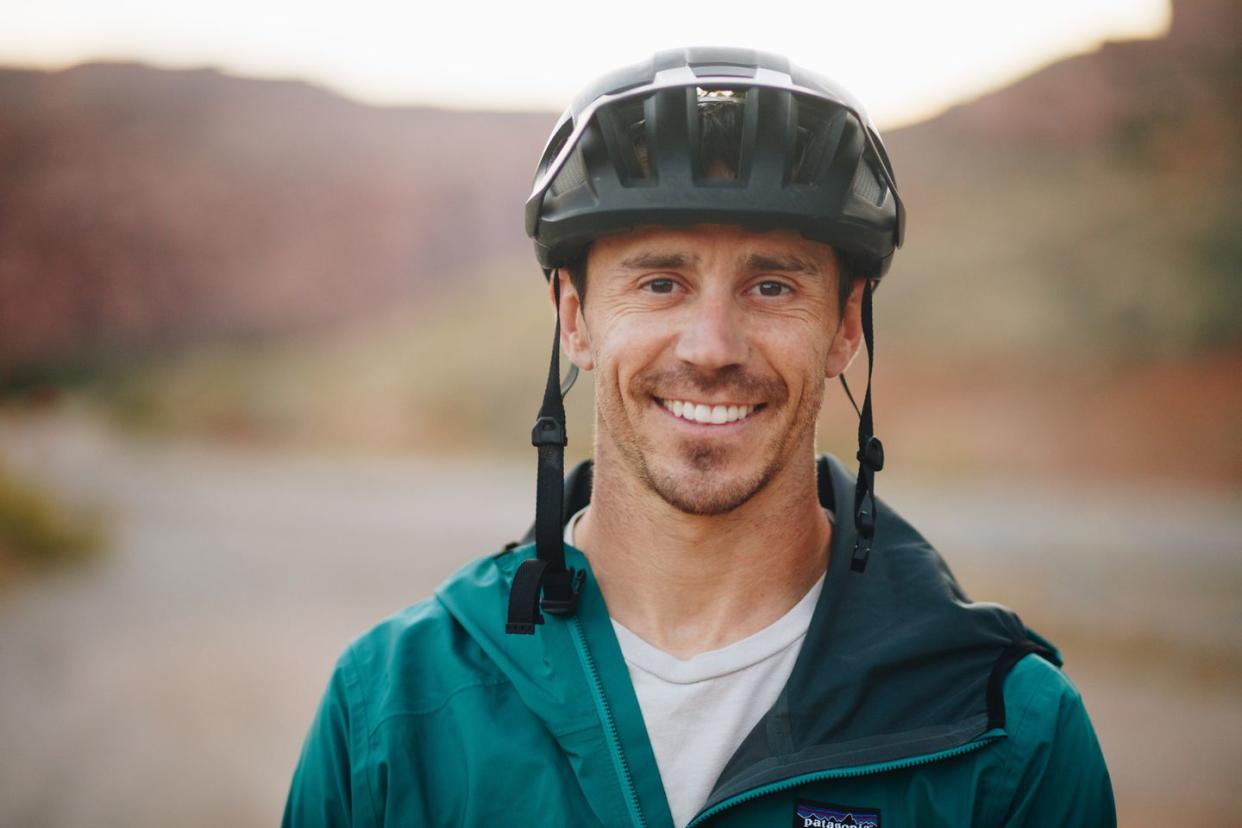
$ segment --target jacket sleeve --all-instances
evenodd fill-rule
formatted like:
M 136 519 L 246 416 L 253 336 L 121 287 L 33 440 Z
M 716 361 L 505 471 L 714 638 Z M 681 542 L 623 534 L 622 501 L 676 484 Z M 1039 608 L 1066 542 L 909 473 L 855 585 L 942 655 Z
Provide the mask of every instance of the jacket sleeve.
M 1008 828 L 1055 825 L 1070 828 L 1113 828 L 1116 824 L 1115 806 L 1110 778 L 1100 746 L 1079 693 L 1059 669 L 1034 654 L 1020 660 L 1006 682 L 1005 695 L 1010 740 L 1004 773 L 1012 798 L 1002 824 Z
M 336 667 L 304 743 L 299 762 L 294 773 L 285 808 L 282 824 L 285 828 L 318 828 L 322 826 L 348 826 L 352 824 L 353 796 L 352 783 L 353 771 L 350 751 L 351 729 L 356 723 L 351 720 L 346 674 L 346 653 Z

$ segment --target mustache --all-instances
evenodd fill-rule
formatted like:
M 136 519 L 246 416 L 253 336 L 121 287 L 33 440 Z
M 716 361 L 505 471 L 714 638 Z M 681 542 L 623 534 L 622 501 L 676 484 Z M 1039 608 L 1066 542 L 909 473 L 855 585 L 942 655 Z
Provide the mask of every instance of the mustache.
M 787 400 L 789 391 L 784 382 L 776 377 L 755 375 L 744 370 L 741 366 L 733 365 L 710 371 L 704 371 L 689 365 L 681 365 L 676 368 L 648 371 L 635 376 L 631 383 L 632 389 L 639 394 L 669 399 L 674 391 L 680 394 L 687 391 L 699 392 L 705 395 L 720 395 L 747 401 L 761 401 L 773 406 L 778 406 Z

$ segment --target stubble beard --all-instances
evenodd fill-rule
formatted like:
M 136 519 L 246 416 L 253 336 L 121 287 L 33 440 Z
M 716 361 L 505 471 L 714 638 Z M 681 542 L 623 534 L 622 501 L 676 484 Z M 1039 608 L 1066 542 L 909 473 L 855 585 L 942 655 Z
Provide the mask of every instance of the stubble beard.
M 685 465 L 659 463 L 663 453 L 636 427 L 618 392 L 597 398 L 599 424 L 637 479 L 648 489 L 680 512 L 698 516 L 714 516 L 732 512 L 764 490 L 789 462 L 791 449 L 813 434 L 823 394 L 823 381 L 804 386 L 802 399 L 790 400 L 788 386 L 777 377 L 755 377 L 733 367 L 708 375 L 691 369 L 640 374 L 631 381 L 631 400 L 648 400 L 660 390 L 691 388 L 711 394 L 726 389 L 737 392 L 738 399 L 765 399 L 764 417 L 777 417 L 790 404 L 796 407 L 790 424 L 777 438 L 761 449 L 765 455 L 754 471 L 744 476 L 725 474 L 733 451 L 711 439 L 682 439 L 675 450 Z

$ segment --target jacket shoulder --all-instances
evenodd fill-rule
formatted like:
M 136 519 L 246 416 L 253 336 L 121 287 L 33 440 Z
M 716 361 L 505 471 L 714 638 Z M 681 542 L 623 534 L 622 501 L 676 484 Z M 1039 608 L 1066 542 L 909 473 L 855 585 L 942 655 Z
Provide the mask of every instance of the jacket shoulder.
M 447 699 L 468 688 L 506 683 L 506 679 L 497 667 L 436 597 L 431 597 L 385 618 L 353 641 L 341 656 L 336 669 L 344 675 L 364 706 L 369 726 L 373 728 L 391 716 L 427 713 L 442 705 Z
M 992 824 L 1006 825 L 1049 824 L 1068 826 L 1114 826 L 1116 821 L 1111 782 L 1102 751 L 1079 691 L 1056 665 L 1033 653 L 1019 660 L 1004 682 L 1007 736 L 996 756 L 1000 765 L 999 782 L 1006 795 L 1002 798 L 1003 812 L 996 814 Z
M 484 697 L 508 698 L 505 678 L 437 597 L 429 598 L 383 619 L 348 645 L 339 657 L 309 731 L 289 791 L 283 822 L 284 826 L 366 825 L 383 823 L 386 812 L 424 813 L 432 791 L 453 791 L 452 786 L 436 776 L 438 764 L 427 759 L 431 755 L 450 769 L 461 766 L 453 717 L 439 714 L 454 705 L 474 706 Z M 390 791 L 390 771 L 409 782 Z M 462 801 L 439 802 L 438 808 L 461 808 Z

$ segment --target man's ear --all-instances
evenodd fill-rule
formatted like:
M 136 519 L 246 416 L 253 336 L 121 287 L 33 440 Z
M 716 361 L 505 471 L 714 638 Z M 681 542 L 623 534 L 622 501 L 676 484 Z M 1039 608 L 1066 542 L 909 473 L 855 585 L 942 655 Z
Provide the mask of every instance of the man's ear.
M 847 370 L 859 351 L 862 341 L 861 307 L 864 283 L 864 279 L 860 278 L 855 280 L 831 344 L 826 366 L 826 377 L 830 379 L 835 378 Z
M 580 370 L 589 371 L 593 369 L 594 364 L 591 352 L 589 335 L 586 330 L 582 302 L 565 269 L 559 268 L 553 271 L 549 284 L 549 297 L 555 309 L 555 287 L 554 280 L 560 278 L 560 303 L 561 349 L 566 355 Z

